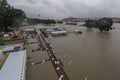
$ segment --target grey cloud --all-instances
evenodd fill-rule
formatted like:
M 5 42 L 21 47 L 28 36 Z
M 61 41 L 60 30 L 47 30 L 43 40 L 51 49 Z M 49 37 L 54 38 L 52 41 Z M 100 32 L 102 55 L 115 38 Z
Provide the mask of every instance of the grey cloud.
M 14 0 L 8 0 L 8 2 L 12 5 L 17 8 L 23 9 L 27 15 L 27 16 L 32 17 L 38 17 L 39 13 L 41 16 L 41 18 L 62 18 L 71 16 L 76 17 L 84 17 L 82 18 L 87 17 L 120 17 L 120 7 L 119 3 L 120 5 L 120 0 L 97 0 L 98 1 L 97 3 L 95 2 L 96 0 L 17 0 L 18 1 Z

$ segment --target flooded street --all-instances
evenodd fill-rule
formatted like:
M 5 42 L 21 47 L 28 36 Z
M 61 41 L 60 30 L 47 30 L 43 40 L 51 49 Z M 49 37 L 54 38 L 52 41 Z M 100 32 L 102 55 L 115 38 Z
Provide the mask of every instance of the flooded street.
M 120 58 L 120 24 L 115 24 L 112 26 L 116 28 L 109 32 L 105 32 L 101 33 L 98 29 L 93 29 L 89 30 L 84 27 L 67 26 L 63 25 L 58 25 L 58 27 L 68 28 L 66 29 L 69 30 L 74 30 L 78 29 L 82 31 L 83 33 L 84 34 L 79 34 L 69 33 L 69 34 L 65 36 L 53 37 L 50 36 L 47 40 L 51 42 L 52 44 L 53 51 L 57 58 L 61 60 L 64 65 L 64 68 L 66 72 L 70 79 L 71 80 L 120 80 L 120 75 L 119 77 L 120 71 L 120 62 L 119 64 Z M 39 79 L 46 80 L 57 80 L 57 76 L 55 72 L 51 63 L 52 62 L 48 62 L 45 64 L 41 64 L 31 67 L 27 69 L 27 76 L 30 77 L 26 80 L 41 80 Z M 31 50 L 38 46 L 38 45 L 33 44 L 33 46 L 31 43 L 31 46 L 26 46 L 29 47 L 28 53 L 28 57 L 32 57 L 28 60 L 28 64 L 31 64 L 32 62 L 36 62 L 40 61 L 44 59 L 48 59 L 48 54 L 47 56 L 46 52 L 38 52 L 35 54 L 31 53 Z
M 120 0 L 0 0 L 0 80 L 120 80 Z

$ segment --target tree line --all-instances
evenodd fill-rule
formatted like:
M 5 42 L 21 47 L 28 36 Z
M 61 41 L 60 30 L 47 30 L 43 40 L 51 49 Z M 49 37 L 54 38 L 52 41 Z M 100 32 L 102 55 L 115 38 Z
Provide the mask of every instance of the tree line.
M 0 30 L 4 30 L 6 32 L 10 29 L 15 27 L 19 27 L 22 23 L 26 17 L 25 13 L 23 13 L 25 12 L 20 9 L 16 9 L 9 4 L 8 5 L 7 0 L 0 0 Z
M 106 31 L 108 31 L 112 29 L 113 22 L 111 18 L 103 18 L 96 20 L 92 20 L 90 19 L 85 21 L 85 26 L 90 29 L 93 28 L 98 28 L 101 32 Z
M 36 19 L 28 18 L 27 21 L 29 24 L 41 24 L 39 23 L 47 25 L 53 24 L 56 24 L 56 21 L 53 19 Z

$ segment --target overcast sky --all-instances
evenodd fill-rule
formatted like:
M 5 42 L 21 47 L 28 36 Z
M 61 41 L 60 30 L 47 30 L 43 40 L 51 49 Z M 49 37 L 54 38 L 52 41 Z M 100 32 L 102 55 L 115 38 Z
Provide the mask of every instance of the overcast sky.
M 94 17 L 92 18 L 99 17 L 120 17 L 120 0 L 8 0 L 8 4 L 9 3 L 16 8 L 18 8 L 24 10 L 27 16 L 30 17 L 35 18 L 39 16 L 37 15 L 41 15 L 41 18 L 58 18 L 56 19 L 67 17 L 73 17 L 71 16 L 76 17 L 86 18 L 90 17 L 88 18 Z

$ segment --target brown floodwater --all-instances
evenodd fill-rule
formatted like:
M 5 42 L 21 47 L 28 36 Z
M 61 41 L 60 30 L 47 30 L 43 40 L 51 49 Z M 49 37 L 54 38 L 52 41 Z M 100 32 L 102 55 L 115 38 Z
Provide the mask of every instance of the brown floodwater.
M 53 27 L 59 26 L 57 27 L 63 27 L 68 29 L 66 30 L 74 30 L 78 29 L 82 31 L 83 33 L 84 34 L 79 34 L 69 33 L 69 34 L 65 36 L 53 37 L 50 36 L 48 39 L 52 44 L 53 50 L 58 59 L 61 59 L 64 65 L 64 68 L 66 72 L 70 79 L 71 80 L 120 80 L 120 57 L 120 24 L 115 24 L 112 26 L 116 28 L 109 32 L 105 32 L 101 33 L 98 29 L 93 29 L 89 30 L 84 27 L 63 25 L 57 25 Z M 47 64 L 43 64 L 37 65 L 28 69 L 27 70 L 27 76 L 29 77 L 28 80 L 58 80 L 57 77 L 57 76 L 50 62 L 45 63 Z M 31 62 L 39 61 L 45 59 L 49 58 L 48 57 L 46 52 L 37 52 L 41 54 L 33 54 L 28 51 L 28 56 L 32 57 L 31 58 L 29 61 L 28 59 L 28 63 L 33 63 Z M 31 45 L 31 48 L 36 47 L 38 46 L 34 44 L 35 45 Z M 28 47 L 30 47 L 29 45 Z

